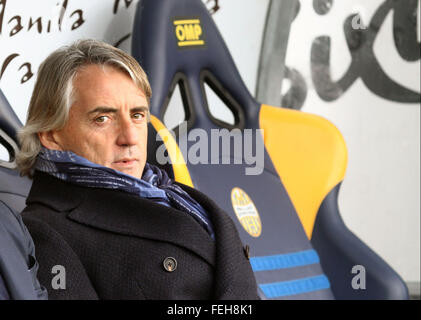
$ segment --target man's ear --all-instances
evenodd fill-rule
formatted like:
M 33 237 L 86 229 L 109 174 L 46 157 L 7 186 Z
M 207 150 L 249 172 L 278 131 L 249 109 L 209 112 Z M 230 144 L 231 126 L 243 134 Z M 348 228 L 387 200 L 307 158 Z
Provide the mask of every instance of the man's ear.
M 39 132 L 37 133 L 40 141 L 43 146 L 51 150 L 58 150 L 63 151 L 63 149 L 60 144 L 59 140 L 55 131 L 47 131 L 43 132 Z

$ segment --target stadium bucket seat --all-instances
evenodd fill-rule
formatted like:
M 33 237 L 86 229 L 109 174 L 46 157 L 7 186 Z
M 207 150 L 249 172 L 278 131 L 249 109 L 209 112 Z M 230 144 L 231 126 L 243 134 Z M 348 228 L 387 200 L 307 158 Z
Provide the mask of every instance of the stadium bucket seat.
M 138 3 L 132 38 L 132 54 L 145 70 L 149 78 L 153 93 L 150 104 L 152 128 L 149 137 L 148 160 L 153 163 L 161 163 L 158 158 L 161 142 L 156 142 L 155 133 L 162 140 L 172 163 L 165 165 L 165 169 L 178 181 L 194 187 L 208 195 L 232 217 L 248 254 L 258 283 L 259 293 L 262 299 L 408 299 L 408 290 L 399 275 L 347 228 L 340 217 L 337 201 L 341 183 L 344 178 L 347 164 L 347 151 L 343 137 L 336 127 L 324 118 L 307 113 L 258 103 L 248 91 L 220 34 L 205 5 L 199 0 L 143 0 Z M 176 87 L 180 89 L 186 121 L 175 128 L 176 138 L 164 127 L 163 119 Z M 210 88 L 233 114 L 233 120 L 230 124 L 215 117 L 211 110 L 206 88 Z M 189 161 L 192 150 L 204 131 L 207 138 L 207 154 L 201 156 L 202 161 Z M 210 141 L 215 132 L 221 139 L 238 141 L 223 148 Z M 250 155 L 257 155 L 263 153 L 263 160 L 251 167 Z M 236 150 L 241 141 L 243 152 Z

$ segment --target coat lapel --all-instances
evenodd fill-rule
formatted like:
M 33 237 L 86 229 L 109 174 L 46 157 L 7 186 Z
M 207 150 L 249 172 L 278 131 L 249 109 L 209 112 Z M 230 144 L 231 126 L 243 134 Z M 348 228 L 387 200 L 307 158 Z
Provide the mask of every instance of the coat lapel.
M 185 190 L 207 210 L 211 217 L 215 233 L 216 239 L 215 274 L 215 299 L 222 300 L 228 300 L 237 299 L 244 293 L 257 292 L 256 284 L 249 279 L 254 279 L 254 275 L 249 262 L 246 258 L 242 244 L 236 228 L 233 222 L 227 213 L 223 212 L 212 200 L 196 190 L 184 185 L 178 184 Z

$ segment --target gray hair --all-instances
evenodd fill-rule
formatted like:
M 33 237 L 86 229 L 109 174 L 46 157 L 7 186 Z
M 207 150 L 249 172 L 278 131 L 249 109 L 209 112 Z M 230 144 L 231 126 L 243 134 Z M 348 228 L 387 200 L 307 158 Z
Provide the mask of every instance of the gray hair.
M 101 41 L 89 39 L 85 40 L 79 40 L 69 46 L 62 47 L 50 54 L 39 67 L 37 78 L 30 102 L 25 126 L 17 133 L 21 147 L 16 157 L 16 161 L 21 175 L 31 177 L 36 158 L 41 149 L 41 143 L 38 136 L 38 132 L 46 132 L 63 128 L 67 121 L 70 108 L 73 103 L 73 79 L 81 67 L 92 64 L 113 66 L 127 73 L 144 93 L 149 103 L 152 92 L 146 74 L 134 58 L 123 51 Z

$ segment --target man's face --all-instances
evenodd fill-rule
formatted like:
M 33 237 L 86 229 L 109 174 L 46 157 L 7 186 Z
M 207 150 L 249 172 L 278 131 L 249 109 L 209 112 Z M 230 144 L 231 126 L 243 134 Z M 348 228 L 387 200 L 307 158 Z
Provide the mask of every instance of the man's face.
M 53 132 L 54 138 L 61 150 L 69 150 L 93 162 L 125 173 L 140 179 L 146 162 L 147 142 L 147 121 L 148 103 L 144 94 L 127 74 L 115 68 L 108 66 L 89 65 L 82 68 L 77 74 L 73 82 L 74 90 L 74 102 L 71 107 L 68 121 L 63 129 Z

